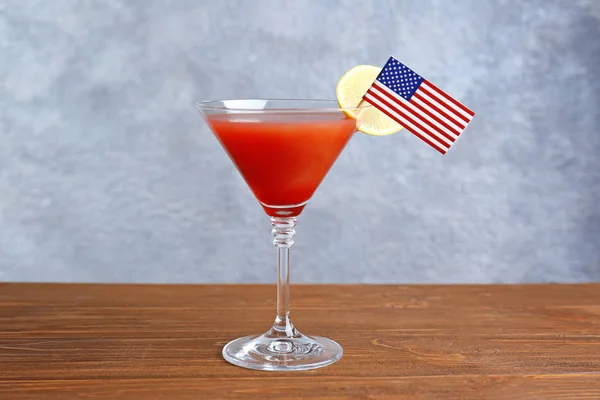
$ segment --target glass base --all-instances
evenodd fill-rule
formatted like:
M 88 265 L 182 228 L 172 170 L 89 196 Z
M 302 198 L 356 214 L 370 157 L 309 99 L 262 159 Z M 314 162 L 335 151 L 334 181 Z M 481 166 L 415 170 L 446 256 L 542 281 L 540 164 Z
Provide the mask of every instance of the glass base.
M 228 343 L 223 349 L 222 353 L 225 360 L 237 366 L 249 369 L 271 371 L 299 371 L 320 368 L 331 364 L 340 359 L 343 353 L 342 347 L 334 341 L 323 337 L 309 337 L 295 331 L 293 337 L 279 337 L 272 331 L 259 336 L 249 336 L 236 339 Z
M 299 215 L 307 204 L 308 200 L 302 203 L 290 205 L 270 205 L 260 202 L 267 215 L 274 217 L 294 217 Z

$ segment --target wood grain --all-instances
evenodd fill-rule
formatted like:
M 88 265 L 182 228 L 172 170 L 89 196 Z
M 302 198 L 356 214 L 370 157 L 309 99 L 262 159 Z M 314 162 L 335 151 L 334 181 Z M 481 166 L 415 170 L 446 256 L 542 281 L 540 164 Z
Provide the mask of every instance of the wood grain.
M 222 346 L 234 337 L 266 331 L 274 315 L 274 285 L 95 285 L 73 284 L 0 284 L 0 400 L 85 398 L 104 399 L 336 399 L 600 399 L 600 285 L 487 285 L 475 286 L 319 285 L 295 285 L 292 289 L 292 316 L 297 326 L 305 333 L 332 337 L 345 347 L 342 361 L 323 369 L 297 373 L 271 373 L 246 370 L 228 365 L 220 356 Z

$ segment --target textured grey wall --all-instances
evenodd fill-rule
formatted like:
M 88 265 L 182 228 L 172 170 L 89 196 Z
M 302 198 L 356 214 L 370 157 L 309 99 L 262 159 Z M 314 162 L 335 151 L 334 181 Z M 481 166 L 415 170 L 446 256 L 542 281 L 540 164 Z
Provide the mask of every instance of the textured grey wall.
M 408 133 L 380 139 L 357 134 L 299 220 L 292 275 L 294 282 L 507 282 L 600 280 L 600 0 L 487 1 L 475 0 L 354 1 L 40 0 L 1 0 L 0 5 L 0 279 L 37 281 L 272 282 L 275 276 L 269 221 L 192 105 L 200 99 L 242 97 L 289 97 L 334 98 L 336 80 L 349 68 L 360 63 L 381 64 L 392 54 L 467 103 L 478 115 L 450 154 L 442 157 Z

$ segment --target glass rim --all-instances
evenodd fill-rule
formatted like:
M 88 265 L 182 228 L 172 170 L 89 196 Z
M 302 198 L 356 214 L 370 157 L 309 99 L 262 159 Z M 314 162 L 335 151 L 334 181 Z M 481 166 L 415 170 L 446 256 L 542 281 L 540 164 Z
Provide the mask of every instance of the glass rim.
M 237 99 L 219 99 L 200 101 L 195 103 L 195 107 L 200 110 L 227 111 L 250 113 L 254 112 L 259 113 L 286 112 L 305 113 L 326 112 L 342 112 L 346 111 L 350 112 L 359 110 L 366 107 L 371 107 L 371 105 L 365 102 L 363 105 L 352 107 L 299 107 L 279 107 L 264 109 L 237 107 L 225 107 L 225 102 L 253 101 L 276 102 L 303 103 L 303 102 L 315 104 L 322 103 L 338 104 L 338 100 L 327 99 L 271 98 L 239 98 Z

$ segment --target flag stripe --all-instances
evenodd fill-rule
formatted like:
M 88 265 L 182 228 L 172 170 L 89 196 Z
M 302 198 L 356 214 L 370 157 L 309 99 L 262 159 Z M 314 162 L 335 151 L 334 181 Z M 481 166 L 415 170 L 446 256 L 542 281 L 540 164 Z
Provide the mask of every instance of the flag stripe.
M 455 107 L 451 104 L 446 101 L 435 93 L 422 86 L 421 86 L 418 91 L 425 95 L 434 100 L 439 107 L 445 110 L 455 118 L 463 122 L 465 126 L 469 123 L 470 119 L 461 114 L 460 110 Z
M 457 116 L 452 109 L 450 109 L 442 102 L 436 96 L 432 96 L 430 92 L 424 91 L 419 89 L 415 93 L 419 95 L 421 98 L 426 100 L 430 102 L 432 106 L 436 107 L 442 112 L 450 118 L 450 122 L 460 129 L 462 131 L 466 126 L 468 122 L 466 123 L 459 119 L 457 119 Z
M 422 118 L 412 109 L 412 105 L 400 96 L 395 96 L 380 90 L 379 89 L 379 85 L 374 84 L 369 90 L 375 92 L 373 94 L 381 101 L 387 101 L 388 106 L 393 109 L 395 108 L 397 112 L 430 136 L 434 136 L 436 140 L 445 142 L 450 147 L 455 140 L 455 138 L 447 134 L 434 125 L 433 126 L 427 118 Z
M 426 135 L 432 138 L 448 147 L 452 145 L 453 140 L 450 140 L 442 135 L 438 133 L 434 130 L 429 129 L 421 124 L 422 120 L 415 120 L 414 116 L 408 113 L 403 111 L 396 103 L 390 103 L 389 99 L 387 99 L 379 95 L 371 88 L 371 95 L 397 113 L 401 117 L 405 120 L 409 122 L 420 130 L 422 134 Z
M 463 129 L 457 126 L 453 125 L 451 121 L 447 120 L 444 116 L 440 114 L 432 108 L 430 107 L 422 101 L 417 98 L 413 96 L 410 101 L 410 103 L 420 107 L 426 110 L 430 114 L 434 115 L 444 122 L 444 123 L 450 127 L 453 132 L 456 132 L 457 136 L 461 133 Z
M 431 99 L 425 95 L 418 89 L 414 94 L 411 99 L 415 98 L 419 100 L 428 106 L 442 116 L 447 120 L 457 127 L 462 131 L 466 127 L 460 123 L 450 116 L 444 111 L 435 104 L 433 99 Z
M 440 118 L 433 113 L 428 110 L 422 105 L 416 101 L 412 101 L 411 105 L 420 111 L 432 120 L 436 121 L 440 125 L 447 129 L 445 131 L 457 137 L 461 132 L 457 129 L 448 124 Z
M 399 103 L 402 106 L 422 121 L 439 132 L 453 142 L 457 138 L 460 133 L 460 131 L 451 127 L 439 118 L 415 102 L 409 102 L 389 89 L 385 86 L 376 81 L 375 81 L 372 87 L 377 89 L 388 97 Z
M 470 117 L 469 120 L 476 114 L 471 110 L 456 100 L 440 89 L 432 83 L 424 79 L 423 84 L 425 84 L 425 88 L 430 88 L 437 92 L 441 96 L 450 102 L 461 110 L 465 112 L 467 117 Z
M 410 122 L 405 120 L 393 110 L 373 96 L 371 92 L 367 92 L 363 98 L 384 113 L 407 129 L 416 136 L 428 144 L 439 152 L 445 154 L 449 148 L 449 146 L 441 144 L 435 139 L 425 135 L 417 128 L 413 126 Z
M 377 100 L 373 98 L 370 94 L 365 94 L 364 99 L 366 100 L 385 114 L 400 124 L 416 136 L 442 154 L 446 153 L 448 149 L 447 147 L 442 145 L 435 140 L 431 140 L 410 126 L 410 123 L 406 123 L 402 122 L 401 118 L 392 111 L 388 109 L 384 104 L 378 104 Z

